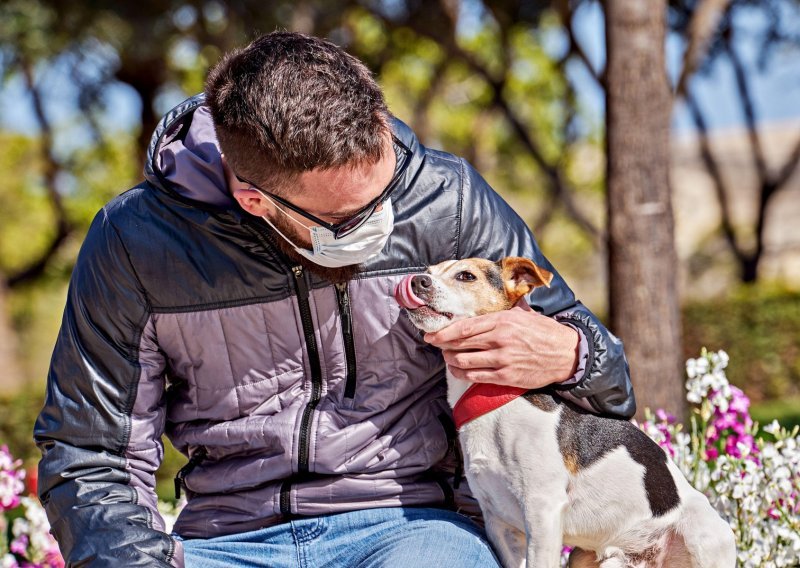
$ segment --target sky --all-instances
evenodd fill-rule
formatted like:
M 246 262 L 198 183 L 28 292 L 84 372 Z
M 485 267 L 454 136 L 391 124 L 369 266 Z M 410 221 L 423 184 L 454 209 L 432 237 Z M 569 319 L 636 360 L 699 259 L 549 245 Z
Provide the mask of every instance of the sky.
M 768 68 L 752 81 L 757 115 L 761 123 L 800 120 L 800 50 L 775 53 Z M 743 124 L 741 109 L 735 96 L 735 82 L 731 65 L 721 57 L 708 76 L 693 80 L 690 85 L 706 113 L 711 129 L 726 129 Z M 63 71 L 56 67 L 48 70 L 47 112 L 53 123 L 60 125 L 59 144 L 68 147 L 88 139 L 88 133 L 78 128 L 69 128 L 69 124 L 75 122 L 74 111 L 77 91 Z M 0 128 L 32 134 L 37 128 L 31 106 L 20 79 L 8 81 L 0 93 Z M 598 2 L 582 3 L 576 15 L 575 32 L 585 51 L 597 70 L 604 66 L 604 50 L 603 14 Z M 108 90 L 106 102 L 109 111 L 102 119 L 103 126 L 110 131 L 119 129 L 128 130 L 137 123 L 141 103 L 133 90 L 121 83 Z M 585 112 L 590 123 L 602 125 L 604 100 L 602 91 L 583 66 L 576 60 L 569 69 Z M 743 59 L 752 65 L 757 56 L 756 37 L 765 23 L 754 10 L 736 21 L 736 44 Z M 666 45 L 668 69 L 673 79 L 680 68 L 684 46 L 678 38 L 670 37 Z M 683 104 L 678 102 L 673 113 L 673 129 L 680 133 L 693 131 L 691 119 Z M 183 93 L 166 92 L 159 102 L 160 111 L 166 111 L 183 98 Z M 800 8 L 785 15 L 790 26 L 800 30 Z
M 800 119 L 800 50 L 776 52 L 768 69 L 758 75 L 752 82 L 757 115 L 762 123 Z M 720 58 L 707 77 L 701 77 L 692 81 L 690 86 L 708 117 L 708 123 L 712 129 L 724 129 L 742 125 L 744 121 L 738 100 L 735 96 L 736 86 L 732 67 L 724 58 Z M 605 49 L 603 13 L 599 3 L 582 3 L 576 16 L 575 32 L 596 70 L 604 67 Z M 756 39 L 767 23 L 756 10 L 745 12 L 734 22 L 737 30 L 736 44 L 742 59 L 753 67 L 758 55 Z M 604 99 L 602 91 L 581 65 L 572 70 L 583 103 L 602 121 Z M 668 71 L 674 84 L 680 71 L 685 46 L 679 38 L 673 36 L 668 38 L 666 47 Z M 679 102 L 674 110 L 673 129 L 679 132 L 693 131 L 694 126 L 685 106 Z M 800 8 L 786 14 L 788 28 L 800 29 Z

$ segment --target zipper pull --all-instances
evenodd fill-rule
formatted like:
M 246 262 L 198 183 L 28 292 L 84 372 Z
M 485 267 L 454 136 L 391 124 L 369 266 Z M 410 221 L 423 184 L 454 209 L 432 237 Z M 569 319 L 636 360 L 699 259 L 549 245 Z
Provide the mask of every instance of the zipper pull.
M 296 284 L 298 289 L 298 293 L 302 295 L 303 298 L 308 298 L 309 296 L 308 286 L 307 286 L 304 278 L 302 266 L 296 266 L 292 267 L 292 271 L 295 277 Z
M 174 480 L 175 496 L 178 501 L 181 496 L 181 488 L 184 484 L 185 477 L 201 462 L 205 459 L 207 452 L 204 447 L 200 447 L 189 460 L 187 464 L 179 470 Z
M 334 284 L 337 291 L 337 295 L 340 309 L 340 314 L 343 324 L 343 330 L 346 335 L 352 335 L 352 327 L 351 318 L 350 301 L 347 283 L 345 282 Z
M 338 296 L 340 304 L 343 309 L 349 309 L 349 296 L 346 282 L 335 283 L 334 285 L 338 292 Z

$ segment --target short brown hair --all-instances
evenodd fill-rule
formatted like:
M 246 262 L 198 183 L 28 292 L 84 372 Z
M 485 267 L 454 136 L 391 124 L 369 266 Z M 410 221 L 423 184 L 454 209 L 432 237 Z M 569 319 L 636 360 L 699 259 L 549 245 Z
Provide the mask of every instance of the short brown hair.
M 213 118 L 220 147 L 236 173 L 266 189 L 278 192 L 299 173 L 313 169 L 376 163 L 382 156 L 389 127 L 389 113 L 381 90 L 366 65 L 337 46 L 323 39 L 290 32 L 273 32 L 257 39 L 247 46 L 227 54 L 210 72 L 206 82 L 206 100 Z

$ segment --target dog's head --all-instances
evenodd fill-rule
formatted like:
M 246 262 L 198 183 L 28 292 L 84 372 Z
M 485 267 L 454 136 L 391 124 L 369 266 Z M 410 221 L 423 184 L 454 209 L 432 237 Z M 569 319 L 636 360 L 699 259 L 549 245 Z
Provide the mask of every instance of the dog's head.
M 406 277 L 395 289 L 395 298 L 402 307 L 406 308 L 413 324 L 425 332 L 434 332 L 458 320 L 511 308 L 524 295 L 534 288 L 542 285 L 549 286 L 553 276 L 550 272 L 536 265 L 529 259 L 518 257 L 508 257 L 496 262 L 478 258 L 445 262 L 429 267 L 426 273 Z

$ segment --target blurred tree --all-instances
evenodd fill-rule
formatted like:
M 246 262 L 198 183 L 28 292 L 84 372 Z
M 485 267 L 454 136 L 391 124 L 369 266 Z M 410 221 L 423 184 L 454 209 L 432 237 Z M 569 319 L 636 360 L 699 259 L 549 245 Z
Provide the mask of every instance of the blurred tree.
M 645 407 L 670 409 L 682 414 L 685 407 L 681 377 L 680 317 L 675 273 L 677 262 L 674 240 L 674 228 L 669 181 L 671 94 L 665 64 L 666 1 L 638 0 L 606 0 L 606 23 L 607 66 L 606 70 L 607 180 L 610 317 L 612 329 L 626 342 L 626 351 L 640 402 L 640 413 Z
M 758 118 L 759 111 L 754 93 L 761 73 L 769 70 L 775 54 L 788 50 L 799 51 L 800 35 L 795 27 L 800 15 L 800 2 L 796 0 L 673 0 L 672 29 L 685 37 L 690 45 L 700 43 L 691 39 L 701 34 L 708 50 L 695 56 L 692 66 L 686 65 L 687 71 L 698 71 L 694 76 L 695 83 L 710 75 L 715 66 L 727 63 L 735 74 L 736 90 L 732 93 L 739 108 L 747 131 L 751 158 L 756 174 L 756 205 L 752 222 L 737 223 L 732 213 L 731 200 L 733 195 L 749 189 L 726 176 L 719 156 L 714 150 L 709 138 L 708 111 L 704 110 L 691 85 L 692 72 L 682 74 L 676 94 L 684 99 L 697 130 L 702 161 L 707 172 L 712 180 L 721 211 L 721 229 L 726 243 L 738 264 L 740 279 L 746 283 L 756 282 L 759 276 L 759 267 L 765 251 L 765 236 L 769 219 L 769 208 L 775 197 L 788 186 L 800 163 L 800 135 L 794 146 L 779 161 L 766 153 Z M 708 6 L 713 26 L 705 25 L 706 33 L 698 34 L 696 30 L 699 15 Z M 744 55 L 742 46 L 755 42 L 755 60 Z

